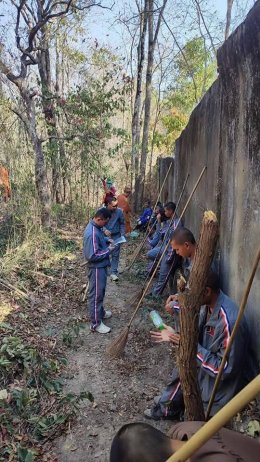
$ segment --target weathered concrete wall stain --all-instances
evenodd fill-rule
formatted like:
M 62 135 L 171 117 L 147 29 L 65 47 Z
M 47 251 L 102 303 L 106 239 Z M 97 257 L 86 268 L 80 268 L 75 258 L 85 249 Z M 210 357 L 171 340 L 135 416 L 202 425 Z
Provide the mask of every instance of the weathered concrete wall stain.
M 174 162 L 174 170 L 167 184 L 167 200 L 175 198 L 177 200 L 188 171 L 191 175 L 182 202 L 183 206 L 203 166 L 207 165 L 207 170 L 185 216 L 185 225 L 191 229 L 197 238 L 204 209 L 211 209 L 216 212 L 220 225 L 219 253 L 220 271 L 224 290 L 239 303 L 249 277 L 256 251 L 260 244 L 260 1 L 257 1 L 245 20 L 217 52 L 219 76 L 192 114 L 186 128 L 177 141 Z M 255 346 L 260 360 L 260 267 L 258 269 L 248 301 L 247 309 L 255 339 Z M 160 160 L 161 172 L 165 172 L 169 159 Z M 170 188 L 173 194 L 169 193 Z

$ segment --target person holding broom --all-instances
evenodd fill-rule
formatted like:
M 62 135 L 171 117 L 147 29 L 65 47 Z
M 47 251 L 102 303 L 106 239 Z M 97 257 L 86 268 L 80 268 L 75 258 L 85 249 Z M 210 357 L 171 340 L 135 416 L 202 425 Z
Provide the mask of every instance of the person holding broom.
M 107 269 L 110 265 L 110 261 L 109 257 L 114 248 L 113 244 L 108 245 L 108 239 L 104 236 L 103 228 L 108 222 L 111 217 L 111 212 L 106 208 L 101 208 L 95 213 L 94 217 L 89 223 L 85 229 L 83 243 L 84 256 L 88 263 L 88 275 L 89 281 L 88 302 L 88 306 L 91 320 L 90 329 L 93 332 L 97 332 L 101 334 L 105 334 L 109 333 L 111 329 L 103 323 L 103 319 L 109 319 L 112 315 L 111 311 L 105 310 L 103 304 L 105 294 L 107 279 Z
M 168 245 L 172 231 L 174 230 L 176 226 L 178 221 L 177 217 L 173 218 L 175 213 L 176 207 L 175 203 L 169 201 L 164 207 L 164 215 L 166 219 L 165 221 L 164 219 L 161 227 L 161 221 L 159 218 L 159 226 L 157 230 L 156 236 L 150 244 L 152 248 L 147 252 L 147 258 L 153 262 L 152 265 L 147 266 L 150 273 L 152 272 L 154 265 L 162 253 L 166 245 Z M 168 228 L 171 227 L 171 230 Z
M 220 284 L 218 275 L 212 271 L 210 271 L 205 289 L 203 303 L 200 314 L 199 327 L 199 340 L 197 353 L 198 373 L 198 379 L 204 408 L 207 408 L 217 374 L 234 325 L 238 314 L 238 307 L 231 299 L 220 290 Z M 245 384 L 249 382 L 254 374 L 249 352 L 250 344 L 250 332 L 245 318 L 243 318 L 230 352 L 229 358 L 224 371 L 222 380 L 220 385 L 211 411 L 213 415 L 231 399 Z M 162 418 L 175 419 L 180 417 L 184 411 L 184 404 L 178 370 L 174 368 L 170 382 L 161 395 L 155 399 L 155 403 L 152 409 L 147 409 L 144 413 L 145 417 L 157 420 Z M 164 329 L 158 332 L 151 331 L 151 338 L 155 343 L 168 342 L 178 345 L 180 337 L 171 327 L 165 325 Z
M 187 422 L 189 421 L 176 424 L 172 427 L 167 435 L 148 424 L 140 422 L 129 423 L 123 426 L 116 434 L 112 442 L 110 454 L 110 462 L 164 462 L 179 449 L 206 423 L 197 421 Z M 258 441 L 242 434 L 225 428 L 222 428 L 187 460 L 187 462 L 259 462 L 260 446 Z

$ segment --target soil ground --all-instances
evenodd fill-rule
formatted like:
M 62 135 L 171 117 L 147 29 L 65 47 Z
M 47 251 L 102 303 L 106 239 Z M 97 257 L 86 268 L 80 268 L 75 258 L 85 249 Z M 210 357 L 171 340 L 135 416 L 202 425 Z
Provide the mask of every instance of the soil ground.
M 122 274 L 118 283 L 111 282 L 108 278 L 105 306 L 113 312 L 113 316 L 107 323 L 113 331 L 106 336 L 89 332 L 87 302 L 82 301 L 81 287 L 86 283 L 86 269 L 81 266 L 82 260 L 81 252 L 77 250 L 74 254 L 70 252 L 59 263 L 52 266 L 46 274 L 46 268 L 39 267 L 33 274 L 33 283 L 30 304 L 22 306 L 3 288 L 0 293 L 1 306 L 7 307 L 3 317 L 5 321 L 20 327 L 22 338 L 29 338 L 32 345 L 44 350 L 57 352 L 68 358 L 68 364 L 64 370 L 66 392 L 91 392 L 94 397 L 94 403 L 87 400 L 82 402 L 79 414 L 62 436 L 53 441 L 49 440 L 46 449 L 52 458 L 43 459 L 58 462 L 108 462 L 111 442 L 117 430 L 125 423 L 136 421 L 145 421 L 142 411 L 152 406 L 154 397 L 158 395 L 167 382 L 175 361 L 175 350 L 167 344 L 155 345 L 151 343 L 149 332 L 152 326 L 147 310 L 148 304 L 144 304 L 136 318 L 130 332 L 124 355 L 121 359 L 111 360 L 105 355 L 106 348 L 128 323 L 133 309 L 130 302 L 144 284 L 143 270 L 146 263 L 144 259 L 138 262 L 130 271 Z M 248 411 L 244 411 L 235 418 L 233 428 L 244 433 L 251 419 L 257 425 L 256 436 L 259 429 L 259 407 L 254 405 Z M 80 244 L 82 239 L 82 230 L 59 229 L 60 238 Z M 125 268 L 130 260 L 137 245 L 137 241 L 131 241 L 122 249 L 121 268 Z M 71 347 L 67 347 L 61 342 L 72 334 L 71 326 L 77 321 L 85 327 L 77 338 L 72 341 Z M 168 421 L 151 422 L 166 433 L 174 422 Z M 163 311 L 164 299 L 156 308 Z
M 133 277 L 133 271 L 131 277 L 125 274 L 121 276 L 118 283 L 108 281 L 105 307 L 113 312 L 113 318 L 107 322 L 113 331 L 107 335 L 92 334 L 87 328 L 81 333 L 82 344 L 76 351 L 72 351 L 69 356 L 69 364 L 70 378 L 66 383 L 66 389 L 73 392 L 90 391 L 94 397 L 94 403 L 85 401 L 81 408 L 81 412 L 76 422 L 65 435 L 58 439 L 55 449 L 59 462 L 108 462 L 111 443 L 113 437 L 118 429 L 127 422 L 144 420 L 143 411 L 152 405 L 154 396 L 156 396 L 165 384 L 173 365 L 173 355 L 169 346 L 163 345 L 152 345 L 149 336 L 149 331 L 152 326 L 144 307 L 141 311 L 130 333 L 124 356 L 118 360 L 109 360 L 105 354 L 106 347 L 118 335 L 129 320 L 132 310 L 129 305 L 129 301 L 140 288 L 142 280 Z M 163 430 L 167 431 L 173 423 L 169 422 L 154 422 L 154 425 Z M 81 315 L 86 309 L 82 302 L 78 309 Z M 83 270 L 79 277 L 82 283 L 86 282 Z M 121 267 L 124 267 L 126 252 L 125 250 L 121 263 Z M 130 243 L 130 251 L 136 246 Z

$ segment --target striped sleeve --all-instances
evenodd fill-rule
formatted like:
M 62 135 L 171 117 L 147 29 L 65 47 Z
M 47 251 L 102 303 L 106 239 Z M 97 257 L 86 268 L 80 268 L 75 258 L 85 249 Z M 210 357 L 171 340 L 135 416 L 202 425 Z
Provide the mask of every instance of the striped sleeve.
M 96 228 L 93 225 L 92 232 L 92 233 L 87 236 L 84 240 L 84 254 L 86 259 L 90 262 L 97 262 L 101 261 L 105 259 L 109 256 L 110 252 L 108 248 L 106 249 L 102 248 L 102 246 L 100 242 Z
M 200 344 L 198 345 L 197 358 L 199 364 L 202 369 L 209 375 L 214 377 L 218 374 L 221 362 L 226 348 L 229 342 L 230 338 L 231 330 L 229 320 L 225 309 L 221 306 L 219 314 L 219 319 L 218 324 L 215 329 L 215 332 L 210 349 L 207 349 L 206 344 L 204 347 Z M 232 373 L 234 361 L 237 361 L 231 347 L 231 350 L 228 361 L 226 362 L 223 375 L 227 375 Z

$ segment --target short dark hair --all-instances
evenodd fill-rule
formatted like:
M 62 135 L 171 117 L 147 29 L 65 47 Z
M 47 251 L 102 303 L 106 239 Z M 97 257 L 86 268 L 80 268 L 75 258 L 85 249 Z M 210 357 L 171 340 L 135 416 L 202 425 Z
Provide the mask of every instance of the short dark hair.
M 111 218 L 111 211 L 104 207 L 103 207 L 99 209 L 95 212 L 94 218 L 98 218 L 107 219 Z
M 144 203 L 148 202 L 147 203 L 149 207 L 151 204 L 151 202 L 149 198 L 144 198 Z
M 124 425 L 117 433 L 112 442 L 110 457 L 110 462 L 164 462 L 175 452 L 172 450 L 170 438 L 160 431 L 148 424 L 139 422 L 137 423 L 132 423 Z
M 174 240 L 175 241 L 180 245 L 182 245 L 186 243 L 184 242 L 188 242 L 194 245 L 196 244 L 196 242 L 193 233 L 188 229 L 184 227 L 176 229 L 172 235 L 171 242 Z
M 220 279 L 217 273 L 211 270 L 210 270 L 207 278 L 206 287 L 208 287 L 212 289 L 213 291 L 217 293 L 220 289 Z
M 173 213 L 176 209 L 176 204 L 173 202 L 168 202 L 164 205 L 164 209 L 169 209 L 173 211 Z
M 105 200 L 105 204 L 106 206 L 112 203 L 112 202 L 116 202 L 117 200 L 118 199 L 114 196 L 108 196 Z

